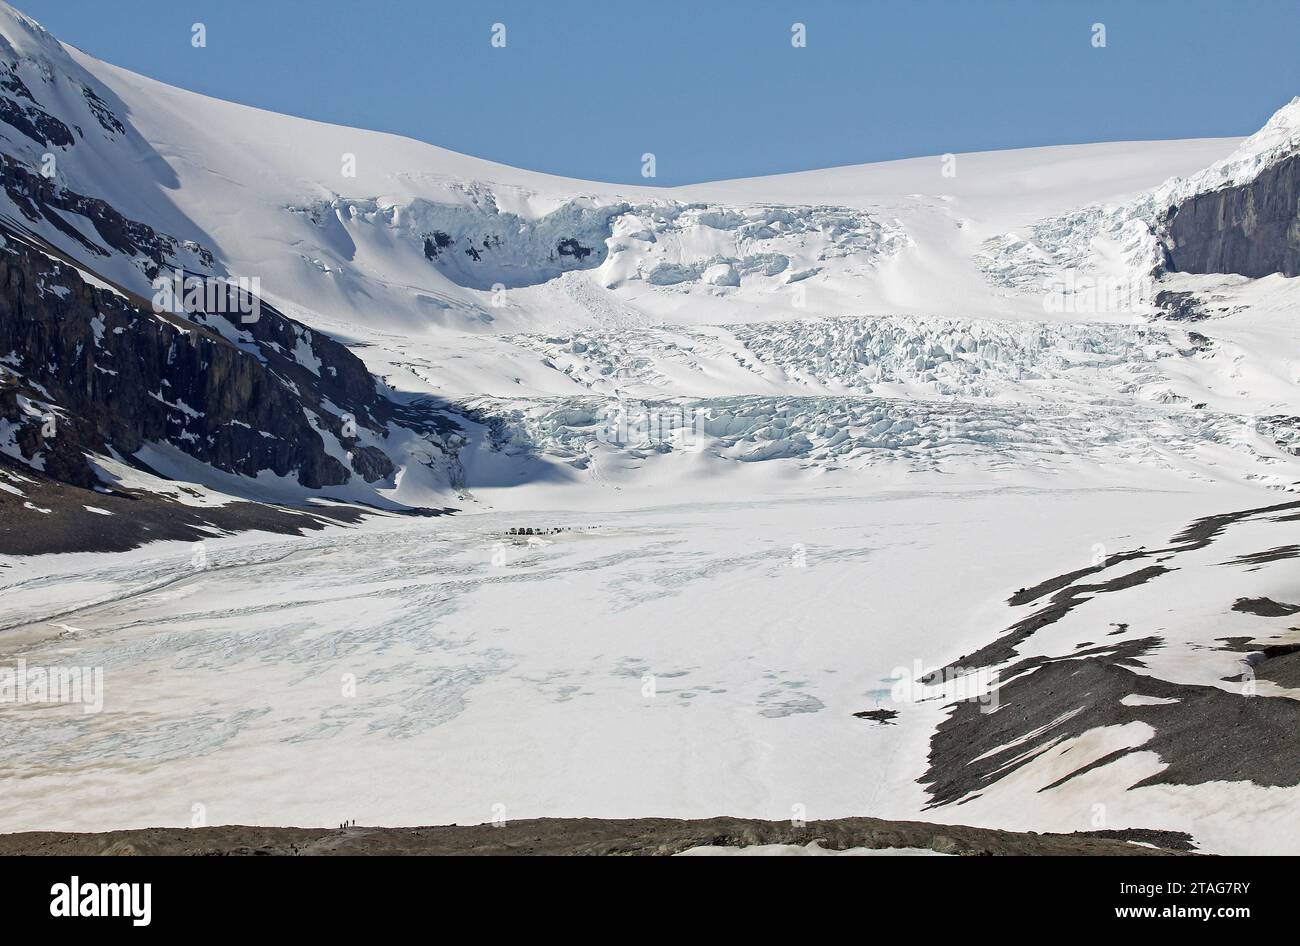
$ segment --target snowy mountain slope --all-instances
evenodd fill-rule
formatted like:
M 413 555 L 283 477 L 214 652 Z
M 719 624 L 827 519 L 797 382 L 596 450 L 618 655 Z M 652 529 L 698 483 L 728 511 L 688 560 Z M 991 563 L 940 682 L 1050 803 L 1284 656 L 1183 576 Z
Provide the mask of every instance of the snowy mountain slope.
M 961 359 L 931 368 L 924 352 L 912 378 L 899 378 L 895 364 L 916 364 L 915 337 L 945 330 L 902 328 L 894 349 L 865 334 L 846 340 L 861 371 L 845 364 L 834 344 L 817 355 L 818 339 L 788 343 L 815 350 L 795 366 L 725 341 L 710 351 L 696 341 L 658 355 L 661 332 L 728 337 L 735 322 L 793 322 L 792 337 L 813 317 L 930 316 L 1132 323 L 1153 307 L 1054 312 L 1034 268 L 1035 293 L 1010 293 L 987 273 L 983 247 L 999 232 L 1083 205 L 1152 205 L 1162 197 L 1137 196 L 1171 175 L 1191 175 L 1231 150 L 1232 141 L 1100 145 L 956 156 L 954 177 L 945 177 L 939 157 L 668 190 L 592 184 L 517 171 L 402 139 L 277 116 L 172 89 L 69 51 L 123 103 L 182 183 L 176 199 L 213 239 L 228 271 L 261 273 L 268 295 L 296 318 L 359 344 L 358 353 L 393 389 L 456 398 L 630 393 L 640 397 L 718 396 L 773 392 L 924 396 L 926 391 L 1017 398 L 1036 386 L 980 365 L 976 379 L 947 383 Z M 1296 414 L 1290 369 L 1247 337 L 1228 356 L 1215 338 L 1204 349 L 1184 338 L 1151 353 L 1150 364 L 1125 364 L 1062 390 L 1088 401 L 1198 405 L 1221 411 L 1225 428 L 1248 414 Z M 592 356 L 554 352 L 594 334 L 627 336 L 602 365 L 584 365 Z M 1260 392 L 1236 382 L 1244 350 L 1247 374 L 1269 379 Z M 1039 360 L 1036 348 L 998 355 L 1010 362 Z M 1133 261 L 1121 257 L 1116 273 L 1135 281 Z M 214 219 L 213 209 L 234 204 L 242 214 Z M 356 177 L 343 177 L 344 157 L 356 157 Z M 1046 360 L 1072 360 L 1069 344 Z M 1242 396 L 1214 377 L 1228 373 Z
M 106 202 L 125 218 L 148 221 L 154 229 L 170 235 L 176 243 L 205 244 L 205 236 L 171 199 L 179 183 L 173 171 L 131 123 L 129 107 L 73 59 L 61 44 L 40 26 L 6 5 L 0 12 L 0 110 L 4 117 L 0 137 L 6 158 L 27 171 L 43 175 L 53 186 L 66 185 L 81 195 Z M 118 262 L 109 254 L 97 262 L 112 267 Z M 93 233 L 94 228 L 71 219 L 69 223 Z M 66 237 L 56 228 L 43 236 Z
M 167 268 L 258 277 L 264 297 L 291 317 L 349 343 L 397 396 L 619 395 L 721 397 L 757 393 L 1018 398 L 1045 387 L 1096 403 L 1181 402 L 1188 373 L 1163 372 L 1163 362 L 1203 359 L 1205 347 L 1182 340 L 1157 347 L 1100 341 L 1117 361 L 1103 371 L 1071 370 L 1069 383 L 1039 385 L 1032 364 L 1073 365 L 1093 342 L 1057 337 L 1043 322 L 1070 320 L 1033 298 L 1009 298 L 980 271 L 979 249 L 990 231 L 1087 198 L 1112 198 L 1223 152 L 1226 141 L 1113 145 L 957 156 L 952 178 L 935 158 L 672 190 L 588 184 L 508 169 L 401 138 L 287 118 L 169 88 L 66 48 L 17 13 L 6 13 L 7 67 L 25 83 L 6 99 L 76 129 L 66 141 L 15 134 L 13 212 L 56 247 L 142 295 Z M 142 242 L 113 243 L 83 204 L 96 198 L 129 222 L 133 213 L 168 226 Z M 1026 333 L 1007 327 L 998 342 L 976 343 L 968 331 L 944 340 L 949 323 L 924 321 L 935 315 L 1033 319 Z M 454 496 L 463 479 L 455 472 L 422 477 L 425 502 Z M 24 170 L 49 153 L 57 159 L 51 187 Z M 1220 426 L 1232 426 L 1243 405 L 1224 403 Z M 1090 320 L 1133 322 L 1133 313 L 1098 312 Z M 811 325 L 833 326 L 831 337 L 801 335 Z M 103 168 L 119 165 L 126 171 L 108 183 Z M 694 341 L 660 343 L 675 332 Z M 897 312 L 924 313 L 892 324 Z M 83 131 L 88 108 L 98 123 Z M 404 469 L 410 455 L 390 458 Z
M 957 177 L 944 178 L 939 157 L 749 181 L 669 189 L 571 181 L 507 168 L 397 137 L 279 116 L 173 89 L 69 50 L 70 56 L 127 105 L 133 123 L 165 159 L 181 184 L 173 196 L 213 242 L 231 272 L 258 273 L 277 304 L 302 307 L 335 330 L 399 329 L 411 336 L 441 326 L 477 332 L 494 323 L 517 331 L 562 320 L 590 323 L 591 308 L 529 287 L 562 270 L 584 269 L 623 306 L 654 321 L 779 317 L 804 304 L 810 314 L 862 314 L 862 310 L 1007 315 L 1007 306 L 985 287 L 968 256 L 981 240 L 1006 225 L 1090 201 L 1120 198 L 1175 173 L 1189 173 L 1230 151 L 1232 141 L 1100 145 L 957 157 Z M 557 248 L 569 238 L 591 254 L 578 259 Z M 344 177 L 344 156 L 355 157 L 355 177 Z M 486 292 L 497 280 L 508 289 L 503 299 Z M 242 210 L 238 218 L 213 209 L 234 206 Z M 453 241 L 444 252 L 437 247 L 439 233 Z M 801 302 L 792 302 L 795 283 L 804 285 Z M 426 241 L 439 253 L 428 259 Z

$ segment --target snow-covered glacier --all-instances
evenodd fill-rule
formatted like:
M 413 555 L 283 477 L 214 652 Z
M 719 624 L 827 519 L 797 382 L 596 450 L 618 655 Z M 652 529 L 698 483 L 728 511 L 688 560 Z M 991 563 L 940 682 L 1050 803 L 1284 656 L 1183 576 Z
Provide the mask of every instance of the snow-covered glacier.
M 0 831 L 193 824 L 427 824 L 552 816 L 893 817 L 1044 831 L 1181 831 L 1205 851 L 1294 852 L 1300 780 L 1296 522 L 1300 522 L 1300 296 L 1281 256 L 1249 253 L 1255 217 L 1226 212 L 1259 201 L 1273 230 L 1299 144 L 1294 100 L 1252 138 L 1077 145 L 957 156 L 955 178 L 937 157 L 675 188 L 612 185 L 520 171 L 403 138 L 276 115 L 173 88 L 92 58 L 0 2 L 0 284 L 5 288 L 0 359 L 0 665 L 101 667 L 103 711 L 58 705 L 0 707 L 0 742 L 25 748 L 0 760 Z M 150 305 L 160 275 L 257 281 L 258 320 Z M 1265 766 L 1233 748 L 1255 739 L 1279 762 Z M 1244 250 L 1269 273 L 1235 271 Z

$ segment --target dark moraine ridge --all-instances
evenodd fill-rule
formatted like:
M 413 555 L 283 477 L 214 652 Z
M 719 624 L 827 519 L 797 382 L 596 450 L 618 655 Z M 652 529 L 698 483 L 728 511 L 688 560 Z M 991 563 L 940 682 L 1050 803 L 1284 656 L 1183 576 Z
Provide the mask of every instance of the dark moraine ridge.
M 382 510 L 355 503 L 322 502 L 296 507 L 249 501 L 235 501 L 213 506 L 188 505 L 180 499 L 186 487 L 177 483 L 175 496 L 117 487 L 110 490 L 88 489 L 50 479 L 0 454 L 0 482 L 21 483 L 22 496 L 0 490 L 0 556 L 23 556 L 76 552 L 120 552 L 161 540 L 199 542 L 220 533 L 259 531 L 272 534 L 301 535 L 331 526 L 355 523 L 365 517 L 394 515 L 433 516 L 454 513 L 453 509 Z M 33 513 L 26 504 L 45 511 Z
M 956 855 L 1171 855 L 1192 853 L 1192 842 L 1184 833 L 1139 829 L 1058 834 L 1008 831 L 955 825 L 849 818 L 801 824 L 726 817 L 692 820 L 657 818 L 626 819 L 547 818 L 468 826 L 314 828 L 231 826 L 196 828 L 154 828 L 94 833 L 38 832 L 0 835 L 0 855 L 651 855 L 670 855 L 701 846 L 735 847 L 764 844 L 806 844 L 815 841 L 828 850 L 912 848 Z
M 1139 746 L 1121 748 L 1039 789 L 1043 792 L 1134 752 L 1154 752 L 1165 766 L 1160 772 L 1130 787 L 1155 784 L 1197 785 L 1215 781 L 1248 781 L 1261 786 L 1300 786 L 1300 701 L 1208 686 L 1177 684 L 1145 673 L 1144 657 L 1165 642 L 1157 636 L 1081 646 L 1065 654 L 1016 659 L 1024 641 L 1095 597 L 1161 579 L 1178 568 L 1179 555 L 1208 546 L 1226 530 L 1243 521 L 1270 522 L 1284 527 L 1299 520 L 1300 503 L 1292 502 L 1198 519 L 1163 548 L 1136 550 L 1110 556 L 1103 563 L 1046 580 L 1014 594 L 1008 603 L 1020 606 L 1042 601 L 1038 609 L 982 648 L 923 678 L 929 684 L 981 668 L 999 667 L 998 710 L 988 714 L 977 701 L 957 702 L 931 739 L 928 769 L 921 779 L 935 806 L 968 801 L 1055 745 L 1102 727 L 1144 722 L 1155 732 Z M 1300 645 L 1289 641 L 1267 644 L 1244 639 L 1228 639 L 1225 649 L 1243 652 L 1256 677 L 1286 686 L 1300 686 Z M 1243 598 L 1223 606 L 1244 613 L 1283 618 L 1300 611 L 1294 604 Z M 1154 562 L 1111 580 L 1092 580 L 1092 576 L 1119 563 Z M 1239 567 L 1286 556 L 1271 548 L 1235 561 Z
M 975 702 L 959 702 L 932 739 L 928 770 L 924 778 L 935 805 L 950 804 L 983 790 L 1034 759 L 1040 751 L 1100 727 L 1146 722 L 1155 730 L 1153 737 L 1135 748 L 1124 747 L 1079 768 L 1041 790 L 1048 790 L 1133 752 L 1155 752 L 1167 768 L 1131 787 L 1159 784 L 1194 785 L 1217 781 L 1246 781 L 1265 786 L 1300 785 L 1300 754 L 1296 750 L 1296 733 L 1300 731 L 1300 702 L 1283 698 L 1248 697 L 1215 687 L 1174 684 L 1143 673 L 1143 656 L 1161 641 L 1156 637 L 1076 652 L 1061 658 L 1033 658 L 1015 664 L 1002 675 L 1010 681 L 999 687 L 999 712 L 985 714 Z M 1128 706 L 1120 701 L 1133 695 L 1164 702 Z

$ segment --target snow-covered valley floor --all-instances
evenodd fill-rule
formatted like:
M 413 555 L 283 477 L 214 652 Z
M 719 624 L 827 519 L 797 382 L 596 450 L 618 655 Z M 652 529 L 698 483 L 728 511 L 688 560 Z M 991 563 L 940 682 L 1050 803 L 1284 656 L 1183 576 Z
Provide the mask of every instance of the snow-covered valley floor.
M 1200 516 L 1258 504 L 1258 490 L 1193 488 L 1168 476 L 1128 488 L 1051 482 L 1038 486 L 961 488 L 928 475 L 911 487 L 829 488 L 779 499 L 690 502 L 611 512 L 485 513 L 416 522 L 381 521 L 316 537 L 269 540 L 251 535 L 208 542 L 199 568 L 187 543 L 161 544 L 118 556 L 47 556 L 2 572 L 8 619 L 0 660 L 26 659 L 29 665 L 104 667 L 104 710 L 29 705 L 0 717 L 4 745 L 24 747 L 1 761 L 0 830 L 86 830 L 207 823 L 327 825 L 354 818 L 365 824 L 469 823 L 540 816 L 833 818 L 860 814 L 969 823 L 975 811 L 954 805 L 923 812 L 927 743 L 947 701 L 899 702 L 897 677 L 944 665 L 985 645 L 1016 616 L 1005 600 L 1023 585 L 1088 566 L 1099 554 L 1159 544 Z M 1102 784 L 1070 808 L 1046 803 L 1015 818 L 1039 829 L 1095 829 L 1093 802 L 1125 808 L 1123 783 Z M 1138 802 L 1123 824 L 1197 831 L 1204 827 L 1178 812 L 1162 820 Z M 900 711 L 888 725 L 852 715 L 882 706 Z M 507 534 L 516 527 L 573 529 L 531 540 Z

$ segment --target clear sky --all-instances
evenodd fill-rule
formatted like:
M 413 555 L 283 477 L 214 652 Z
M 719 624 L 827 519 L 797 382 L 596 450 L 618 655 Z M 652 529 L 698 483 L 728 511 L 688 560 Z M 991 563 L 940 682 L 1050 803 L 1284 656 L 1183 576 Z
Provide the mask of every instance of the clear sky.
M 666 185 L 943 153 L 1079 142 L 1249 134 L 1300 91 L 1300 3 L 1295 0 L 844 0 L 591 0 L 563 3 L 510 0 L 13 0 L 62 39 L 99 57 L 166 82 L 222 98 L 320 120 L 393 132 L 517 166 L 588 179 L 641 183 L 641 154 L 657 155 L 657 183 Z M 791 24 L 806 24 L 807 48 L 791 46 Z M 194 22 L 207 26 L 207 48 L 190 45 Z M 504 49 L 491 45 L 493 23 L 506 25 Z M 1092 25 L 1106 27 L 1106 47 L 1094 48 Z

